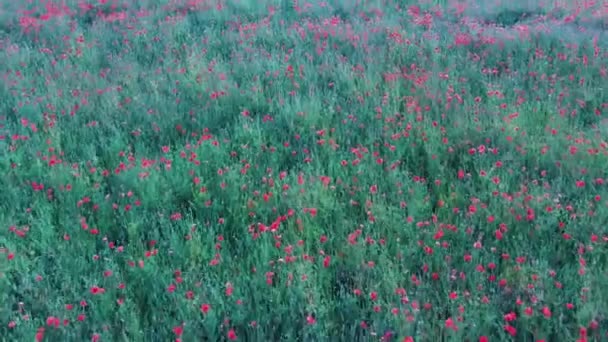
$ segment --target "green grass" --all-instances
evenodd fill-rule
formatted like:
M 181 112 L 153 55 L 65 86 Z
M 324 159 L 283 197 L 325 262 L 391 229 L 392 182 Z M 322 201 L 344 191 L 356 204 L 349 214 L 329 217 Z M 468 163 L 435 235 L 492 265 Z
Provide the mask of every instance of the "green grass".
M 608 157 L 606 15 L 599 3 L 576 14 L 575 7 L 550 3 L 521 6 L 498 1 L 492 5 L 438 1 L 410 8 L 391 1 L 304 3 L 280 1 L 140 1 L 84 3 L 65 1 L 65 6 L 0 1 L 0 341 L 223 341 L 380 341 L 508 341 L 605 340 L 608 333 L 608 299 L 603 291 L 608 263 Z

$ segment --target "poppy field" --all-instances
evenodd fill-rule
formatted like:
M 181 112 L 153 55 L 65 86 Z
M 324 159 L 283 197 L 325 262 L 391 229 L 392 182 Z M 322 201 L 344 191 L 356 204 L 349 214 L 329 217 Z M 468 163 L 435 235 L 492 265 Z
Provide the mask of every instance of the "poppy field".
M 598 0 L 491 1 L 293 0 L 0 0 L 0 341 L 602 341 L 608 336 L 608 225 L 608 4 Z

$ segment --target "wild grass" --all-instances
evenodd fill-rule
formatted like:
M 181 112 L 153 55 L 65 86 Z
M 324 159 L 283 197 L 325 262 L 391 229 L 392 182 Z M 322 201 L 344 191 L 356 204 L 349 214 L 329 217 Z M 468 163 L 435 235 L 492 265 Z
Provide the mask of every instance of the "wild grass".
M 600 341 L 608 338 L 608 299 L 604 292 L 608 252 L 608 121 L 606 6 L 598 1 L 478 2 L 428 1 L 409 7 L 397 1 L 157 1 L 0 1 L 0 339 L 1 341 L 219 341 L 224 340 L 261 341 Z

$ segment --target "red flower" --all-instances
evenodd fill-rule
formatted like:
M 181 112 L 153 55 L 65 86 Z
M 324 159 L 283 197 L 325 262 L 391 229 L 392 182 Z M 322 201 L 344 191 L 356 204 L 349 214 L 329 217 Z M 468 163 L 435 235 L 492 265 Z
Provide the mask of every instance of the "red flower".
M 458 329 L 457 325 L 456 325 L 451 317 L 449 317 L 445 322 L 445 327 L 452 330 L 457 331 Z
M 207 314 L 209 312 L 210 308 L 211 308 L 209 304 L 202 304 L 200 308 L 200 309 L 203 314 Z
M 53 326 L 56 328 L 58 328 L 60 324 L 60 320 L 57 318 L 52 316 L 48 316 L 50 317 L 47 317 L 46 322 L 47 326 L 51 327 Z
M 90 289 L 91 294 L 95 295 L 99 294 L 103 294 L 105 291 L 105 289 L 99 287 L 95 285 L 96 286 L 92 286 Z
M 330 267 L 329 266 L 331 261 L 331 257 L 329 256 L 325 256 L 324 261 L 323 259 L 323 264 L 324 268 Z
M 509 335 L 514 336 L 518 333 L 517 332 L 516 328 L 510 325 L 506 325 L 505 324 L 504 329 Z
M 227 334 L 228 339 L 231 340 L 236 340 L 237 338 L 237 336 L 234 330 L 235 329 L 230 329 Z
M 513 321 L 517 319 L 517 316 L 515 312 L 511 312 L 509 313 L 504 315 L 504 317 L 503 317 L 505 321 L 509 322 Z
M 45 331 L 44 327 L 40 327 L 37 331 L 36 335 L 35 336 L 35 340 L 38 342 L 42 341 L 44 338 Z

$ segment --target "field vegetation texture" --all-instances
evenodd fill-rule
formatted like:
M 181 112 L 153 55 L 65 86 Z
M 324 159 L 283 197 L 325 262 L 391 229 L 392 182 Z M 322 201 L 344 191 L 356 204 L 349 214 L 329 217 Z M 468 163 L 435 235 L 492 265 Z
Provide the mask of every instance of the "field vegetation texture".
M 608 337 L 608 138 L 608 6 L 601 1 L 421 1 L 411 5 L 401 1 L 140 0 L 100 1 L 0 0 L 0 341 L 606 341 Z

